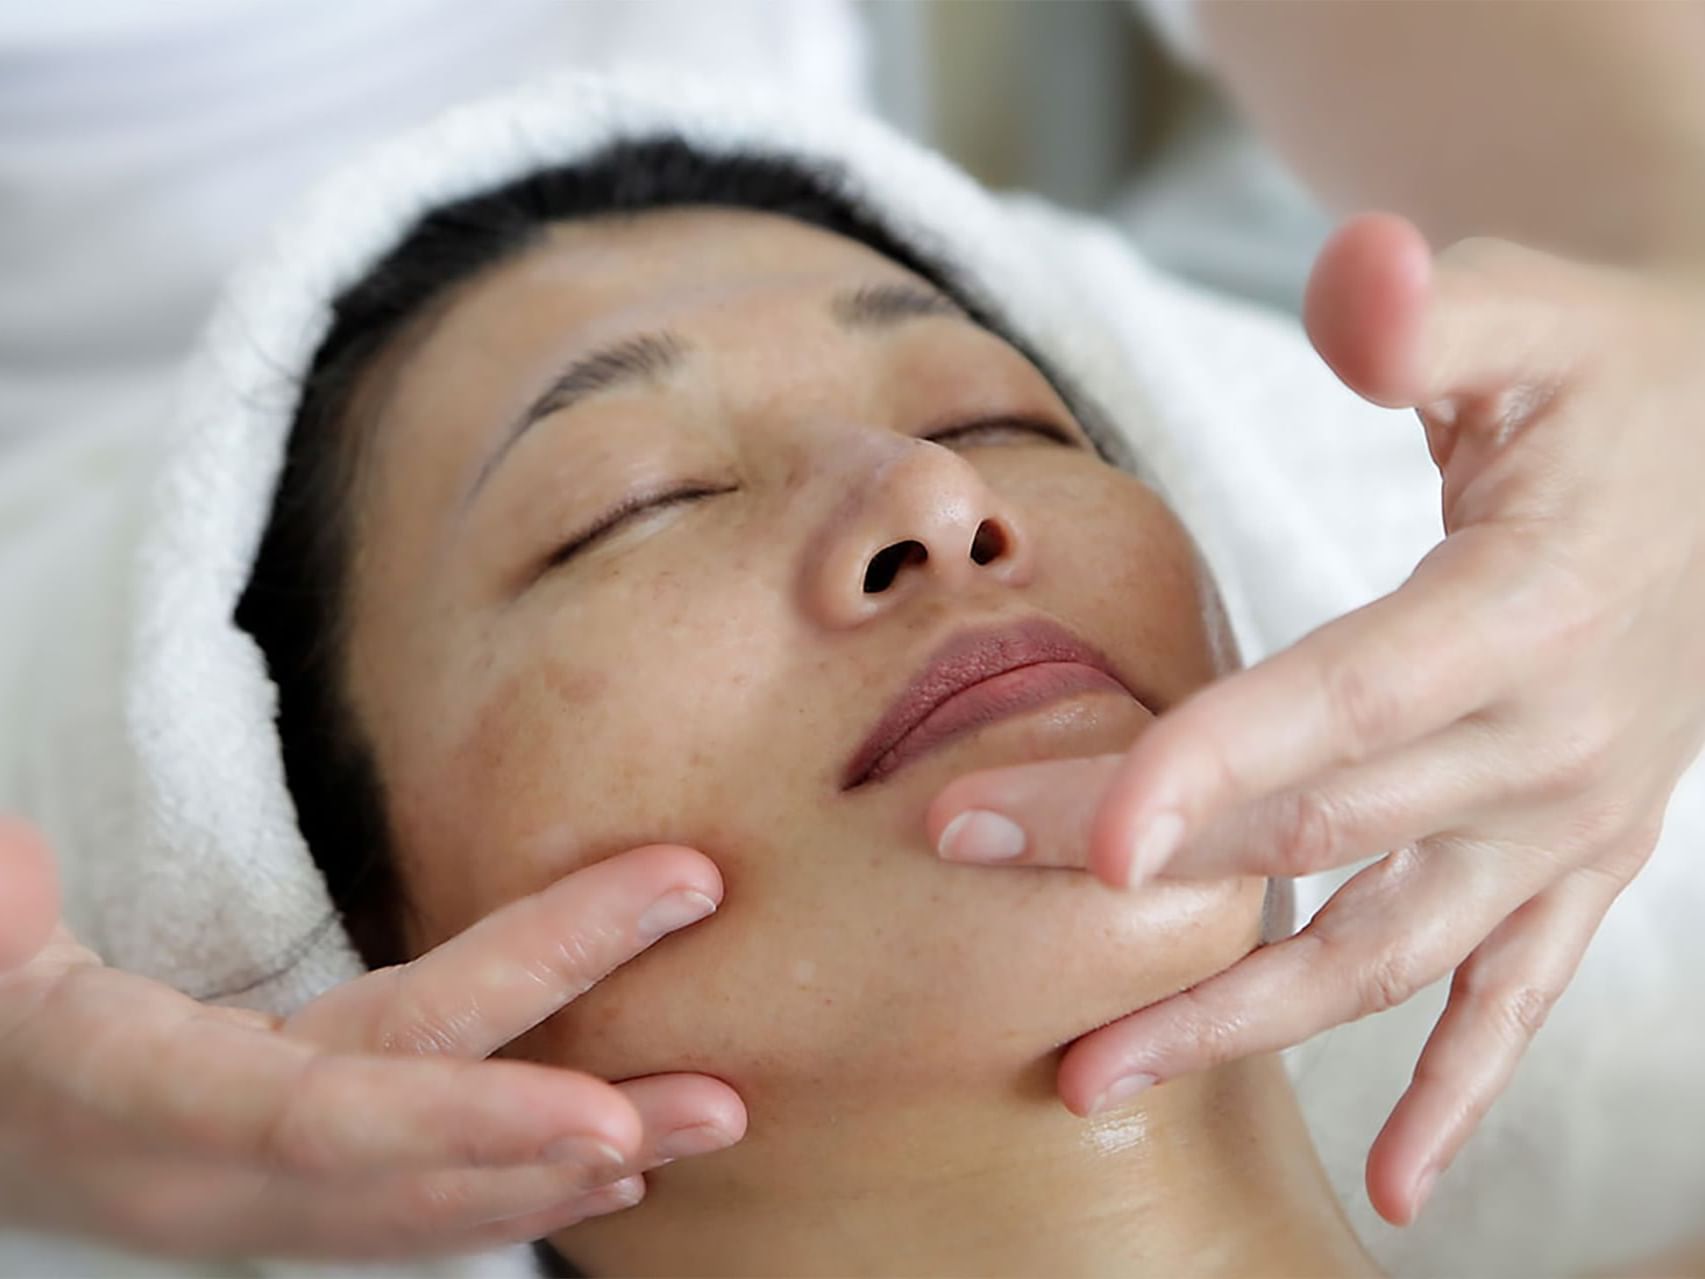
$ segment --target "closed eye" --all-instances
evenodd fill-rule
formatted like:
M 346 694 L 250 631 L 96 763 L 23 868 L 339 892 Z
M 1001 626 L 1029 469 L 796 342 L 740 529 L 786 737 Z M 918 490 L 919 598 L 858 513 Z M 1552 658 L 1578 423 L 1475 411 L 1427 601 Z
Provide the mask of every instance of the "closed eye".
M 1082 440 L 1061 426 L 1042 418 L 1015 415 L 984 418 L 931 432 L 921 438 L 935 443 L 968 446 L 1000 442 L 1001 438 L 1015 435 L 1045 438 L 1056 443 L 1076 447 L 1084 447 Z
M 540 569 L 541 574 L 561 565 L 639 516 L 671 506 L 734 491 L 733 486 L 716 486 L 694 483 L 652 494 L 640 494 L 625 500 L 601 516 L 589 527 L 577 533 L 552 552 Z
M 554 549 L 540 566 L 539 576 L 560 566 L 635 519 L 664 508 L 734 491 L 734 487 L 693 483 L 651 494 L 640 494 L 625 500 Z M 1085 447 L 1082 441 L 1063 427 L 1041 418 L 1014 415 L 983 418 L 934 431 L 922 438 L 934 443 L 967 446 L 999 443 L 1003 437 L 1015 436 L 1037 438 L 1072 447 Z

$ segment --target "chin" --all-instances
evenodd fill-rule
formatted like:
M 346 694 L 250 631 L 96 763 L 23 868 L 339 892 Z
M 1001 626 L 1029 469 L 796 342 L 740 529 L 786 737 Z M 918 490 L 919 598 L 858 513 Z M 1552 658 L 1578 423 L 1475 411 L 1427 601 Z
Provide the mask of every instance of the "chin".
M 1202 980 L 1246 954 L 1258 940 L 1263 887 L 1260 880 L 1159 884 L 1131 894 L 1109 889 L 1080 871 L 954 866 L 914 848 L 824 849 L 838 873 L 811 875 L 726 904 L 714 921 L 643 954 L 517 1044 L 513 1054 L 615 1078 L 677 1070 L 702 1071 L 726 1080 L 757 1110 L 828 1087 L 847 1100 L 925 1101 L 970 1090 L 1010 1090 L 1071 1039 Z
M 1034 762 L 1124 753 L 1155 716 L 1136 699 L 1100 695 L 1066 700 L 980 729 L 911 761 L 879 782 L 868 795 L 847 795 L 845 834 L 886 846 L 867 863 L 881 881 L 885 931 L 920 970 L 889 994 L 891 1018 L 903 1016 L 912 1031 L 926 1037 L 937 1027 L 955 1039 L 975 1037 L 982 1028 L 1020 1051 L 1040 1053 L 1218 973 L 1257 945 L 1265 886 L 1262 880 L 1160 881 L 1133 893 L 1110 888 L 1082 869 L 980 866 L 942 862 L 928 844 L 923 813 L 944 786 L 970 772 Z M 893 951 L 873 962 L 893 964 Z
M 1258 944 L 1264 884 L 1258 880 L 1161 883 L 1130 894 L 1108 888 L 1078 870 L 952 867 L 966 875 L 1008 876 L 1011 886 L 967 883 L 955 919 L 936 918 L 934 981 L 920 983 L 903 1010 L 914 1042 L 937 1040 L 943 1052 L 962 1051 L 956 1071 L 974 1070 L 979 1059 L 998 1072 L 1024 1067 L 1094 1029 L 1198 983 L 1236 962 Z
M 907 867 L 865 861 L 862 894 L 849 877 L 836 910 L 806 921 L 769 967 L 762 994 L 748 993 L 746 1012 L 762 1007 L 763 1016 L 746 1020 L 744 1042 L 725 1041 L 709 1069 L 753 1096 L 831 1081 L 847 1094 L 919 1100 L 966 1089 L 1008 1089 L 1072 1039 L 1219 972 L 1249 951 L 1258 940 L 1263 884 L 1254 880 L 1163 884 L 1126 895 L 1073 870 L 952 866 L 906 853 Z

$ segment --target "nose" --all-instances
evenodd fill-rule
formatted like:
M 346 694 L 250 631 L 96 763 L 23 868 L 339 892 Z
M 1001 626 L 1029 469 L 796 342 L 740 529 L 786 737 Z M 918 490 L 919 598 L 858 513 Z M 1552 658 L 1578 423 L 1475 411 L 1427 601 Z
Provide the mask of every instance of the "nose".
M 807 557 L 807 597 L 818 620 L 832 627 L 854 626 L 882 614 L 921 594 L 1020 586 L 1030 579 L 1031 548 L 1019 517 L 990 488 L 966 458 L 936 443 L 906 439 L 848 467 L 832 481 L 843 487 L 844 497 L 832 505 Z

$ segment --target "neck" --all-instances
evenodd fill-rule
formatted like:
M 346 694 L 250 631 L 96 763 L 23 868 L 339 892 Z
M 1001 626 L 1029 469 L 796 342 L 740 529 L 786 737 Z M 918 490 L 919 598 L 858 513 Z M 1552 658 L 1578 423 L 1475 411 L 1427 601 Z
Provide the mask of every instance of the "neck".
M 551 1242 L 590 1274 L 865 1275 L 931 1274 L 1372 1275 L 1376 1271 L 1348 1227 L 1318 1161 L 1278 1059 L 1252 1059 L 1152 1089 L 1122 1109 L 1086 1122 L 1069 1114 L 1053 1094 L 1056 1058 L 1050 1055 L 999 1096 L 942 1094 L 897 1107 L 890 1098 L 868 1107 L 796 1097 L 782 1104 L 752 1104 L 749 1136 L 733 1150 L 648 1173 L 649 1197 L 636 1209 L 579 1225 Z

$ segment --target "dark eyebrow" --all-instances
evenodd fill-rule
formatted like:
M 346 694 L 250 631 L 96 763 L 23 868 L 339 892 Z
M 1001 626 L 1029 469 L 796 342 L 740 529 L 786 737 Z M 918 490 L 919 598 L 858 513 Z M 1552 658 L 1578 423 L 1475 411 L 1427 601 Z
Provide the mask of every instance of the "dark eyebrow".
M 505 432 L 471 484 L 464 502 L 465 509 L 511 447 L 540 419 L 572 407 L 593 396 L 636 382 L 659 380 L 679 367 L 691 347 L 679 334 L 665 330 L 626 337 L 577 359 L 559 374 Z M 883 331 L 910 319 L 937 316 L 979 323 L 944 294 L 919 284 L 896 282 L 864 285 L 834 295 L 828 308 L 839 325 L 853 331 Z
M 636 382 L 655 382 L 679 367 L 689 349 L 689 343 L 672 331 L 658 331 L 626 337 L 576 359 L 566 367 L 507 429 L 502 439 L 484 463 L 469 490 L 468 501 L 479 490 L 506 452 L 540 419 L 572 407 L 588 398 Z
M 907 283 L 867 284 L 836 295 L 830 302 L 831 313 L 843 327 L 855 330 L 879 330 L 889 328 L 908 319 L 937 316 L 971 320 L 970 315 L 943 294 L 919 285 Z

